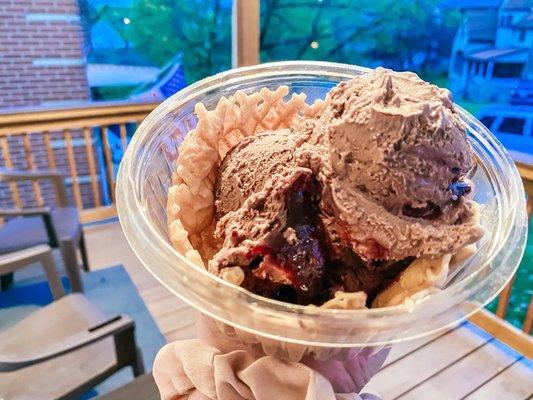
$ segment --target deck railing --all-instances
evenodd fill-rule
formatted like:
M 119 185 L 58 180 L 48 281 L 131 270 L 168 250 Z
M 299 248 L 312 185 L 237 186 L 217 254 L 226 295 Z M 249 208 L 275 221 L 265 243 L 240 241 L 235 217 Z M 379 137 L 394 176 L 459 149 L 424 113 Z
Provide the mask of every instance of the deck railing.
M 134 104 L 130 103 L 110 103 L 94 105 L 89 104 L 82 107 L 48 110 L 26 111 L 0 114 L 0 163 L 7 167 L 33 170 L 40 168 L 59 169 L 68 177 L 67 182 L 70 186 L 70 195 L 76 205 L 80 210 L 84 221 L 99 219 L 114 213 L 114 195 L 117 149 L 122 152 L 126 150 L 130 137 L 138 125 L 157 104 L 153 103 Z M 17 207 L 21 207 L 29 203 L 41 206 L 47 201 L 47 188 L 36 182 L 32 182 L 31 189 L 13 183 L 1 189 L 0 202 L 10 202 Z
M 128 147 L 129 138 L 136 127 L 156 105 L 155 103 L 143 104 L 132 104 L 116 104 L 90 105 L 74 108 L 39 111 L 30 111 L 0 114 L 0 165 L 25 169 L 49 168 L 62 170 L 69 178 L 71 198 L 80 210 L 84 222 L 98 220 L 115 215 L 114 197 L 115 175 L 118 160 L 114 160 L 117 149 L 123 152 Z M 11 201 L 14 206 L 21 207 L 28 202 L 43 206 L 47 197 L 45 190 L 39 183 L 33 182 L 23 189 L 13 182 L 9 187 L 0 190 L 0 202 Z M 533 166 L 517 163 L 529 198 L 528 205 L 528 215 L 533 209 Z M 497 317 L 505 318 L 513 285 L 512 280 L 500 295 L 496 312 Z M 527 333 L 531 332 L 533 321 L 533 301 L 530 301 L 528 311 L 522 329 Z M 79 175 L 82 168 L 86 172 L 82 180 Z M 115 144 L 113 148 L 111 135 Z M 84 191 L 80 190 L 83 183 Z

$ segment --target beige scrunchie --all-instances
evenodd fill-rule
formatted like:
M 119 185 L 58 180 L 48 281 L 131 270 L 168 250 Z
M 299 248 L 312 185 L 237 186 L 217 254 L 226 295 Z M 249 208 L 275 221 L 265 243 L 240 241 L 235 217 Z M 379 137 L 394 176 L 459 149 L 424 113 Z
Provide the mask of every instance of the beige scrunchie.
M 389 352 L 388 348 L 377 351 L 371 347 L 360 349 L 351 349 L 341 357 L 333 356 L 323 361 L 319 361 L 309 353 L 298 362 L 286 360 L 260 352 L 250 352 L 246 350 L 246 343 L 237 335 L 225 335 L 217 328 L 215 321 L 201 315 L 198 321 L 201 339 L 185 340 L 168 344 L 159 351 L 154 364 L 153 374 L 163 400 L 187 399 L 192 400 L 263 400 L 280 399 L 303 400 L 355 400 L 377 398 L 358 394 L 374 374 L 378 372 Z

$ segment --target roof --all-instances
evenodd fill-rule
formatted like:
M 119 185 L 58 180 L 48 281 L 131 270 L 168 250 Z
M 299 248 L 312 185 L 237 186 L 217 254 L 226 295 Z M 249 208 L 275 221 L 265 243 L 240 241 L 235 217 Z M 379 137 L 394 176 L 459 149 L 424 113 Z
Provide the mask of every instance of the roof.
M 446 8 L 463 9 L 478 9 L 495 8 L 499 8 L 503 0 L 446 0 L 442 2 L 442 6 Z
M 130 6 L 133 1 L 134 0 L 88 0 L 89 5 L 94 7 L 101 6 L 106 6 L 104 5 L 115 7 L 126 6 Z
M 532 12 L 521 21 L 516 24 L 517 29 L 518 28 L 525 29 L 532 29 L 533 27 L 533 12 Z
M 502 9 L 507 10 L 531 10 L 533 7 L 533 0 L 505 0 L 502 6 Z
M 494 42 L 496 37 L 498 18 L 498 9 L 491 9 L 489 10 L 472 10 L 465 14 L 463 20 L 464 29 L 468 36 L 469 41 L 483 41 L 485 42 L 490 41 Z
M 528 51 L 527 49 L 521 48 L 501 48 L 497 49 L 490 49 L 471 54 L 467 56 L 469 59 L 473 59 L 483 61 L 494 59 L 516 53 Z
M 149 82 L 155 79 L 159 72 L 159 68 L 152 67 L 124 65 L 102 64 L 87 64 L 87 76 L 89 87 L 108 86 L 117 86 L 122 85 L 133 86 Z
M 155 67 L 154 63 L 135 50 L 130 48 L 106 48 L 95 49 L 93 48 L 88 56 L 88 62 L 94 64 L 102 64 L 125 65 L 132 66 Z

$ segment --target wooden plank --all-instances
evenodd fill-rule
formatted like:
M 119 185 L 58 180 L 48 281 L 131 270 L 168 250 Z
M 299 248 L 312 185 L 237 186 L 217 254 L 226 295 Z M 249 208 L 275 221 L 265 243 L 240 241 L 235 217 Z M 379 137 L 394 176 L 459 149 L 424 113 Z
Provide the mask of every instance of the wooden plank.
M 151 373 L 149 373 L 136 378 L 131 382 L 121 387 L 103 395 L 104 396 L 97 397 L 97 400 L 129 400 L 133 399 L 152 400 L 160 400 L 160 394 Z
M 149 302 L 153 302 L 170 298 L 174 298 L 175 296 L 173 293 L 168 290 L 162 286 L 159 287 L 151 288 L 144 291 L 144 299 Z M 164 288 L 164 290 L 161 290 L 161 288 Z
M 165 334 L 173 330 L 179 329 L 195 322 L 195 310 L 189 307 L 188 308 L 184 308 L 177 312 L 172 314 L 168 314 L 157 319 L 156 321 L 162 333 Z
M 43 110 L 42 108 L 31 110 L 0 112 L 0 127 L 17 126 L 28 124 L 28 122 L 42 124 L 55 121 L 64 120 L 75 120 L 84 118 L 127 117 L 134 119 L 132 116 L 139 115 L 146 115 L 152 111 L 159 104 L 155 102 L 146 103 L 126 102 L 114 102 L 112 103 L 88 103 L 80 107 L 62 107 L 58 109 L 53 109 Z
M 499 318 L 485 309 L 481 309 L 476 313 L 469 317 L 469 320 L 476 325 L 493 336 L 501 342 L 506 344 L 518 352 L 529 358 L 533 358 L 533 338 L 518 329 L 505 321 Z
M 113 203 L 115 202 L 115 183 L 113 177 L 114 172 L 114 168 L 112 160 L 112 157 L 109 140 L 108 126 L 101 126 L 102 132 L 104 152 L 104 156 L 106 164 L 107 176 L 108 186 L 110 190 Z
M 82 200 L 79 186 L 77 168 L 73 148 L 72 141 L 72 137 L 70 129 L 66 129 L 63 131 L 66 145 L 67 155 L 69 166 L 72 183 L 73 193 L 75 202 L 78 209 L 83 209 L 83 204 Z
M 187 339 L 191 339 L 196 337 L 196 328 L 194 323 L 190 323 L 175 330 L 170 331 L 165 334 L 165 337 L 169 343 L 175 341 Z
M 43 123 L 35 123 L 31 122 L 18 126 L 8 126 L 4 127 L 0 125 L 0 136 L 10 136 L 14 134 L 20 134 L 26 132 L 40 132 L 45 130 L 54 131 L 61 131 L 67 127 L 73 130 L 78 129 L 82 129 L 87 126 L 92 127 L 96 127 L 104 125 L 113 125 L 121 123 L 127 123 L 140 118 L 145 118 L 148 113 L 144 113 L 142 114 L 135 114 L 120 116 L 96 117 L 78 118 L 70 120 L 60 120 Z M 31 118 L 31 113 L 25 117 L 27 118 Z
M 498 302 L 497 306 L 496 315 L 501 318 L 504 319 L 507 312 L 508 305 L 509 303 L 510 294 L 512 289 L 515 278 L 514 275 L 513 277 L 510 281 L 504 288 L 500 294 L 498 298 Z
M 117 216 L 116 206 L 114 204 L 109 206 L 103 206 L 94 208 L 86 209 L 80 211 L 80 219 L 83 224 L 87 223 L 104 220 L 105 219 L 112 218 Z
M 51 145 L 50 132 L 48 131 L 44 131 L 43 134 L 43 138 L 47 155 L 48 162 L 49 168 L 55 170 L 56 168 L 56 163 L 54 154 L 53 149 Z
M 484 400 L 489 399 L 522 400 L 531 398 L 533 395 L 533 364 L 531 360 L 521 358 L 500 373 L 465 397 L 466 400 Z
M 94 154 L 94 147 L 93 149 L 91 130 L 88 126 L 83 129 L 87 157 L 89 170 L 91 180 L 91 184 L 93 196 L 95 207 L 100 207 L 101 203 L 99 187 L 96 170 L 96 164 Z
M 156 315 L 162 317 L 174 313 L 179 312 L 191 307 L 185 303 L 176 296 L 171 294 L 171 296 L 161 299 L 148 308 L 152 315 Z
M 10 136 L 14 134 L 20 134 L 26 132 L 35 132 L 47 130 L 50 131 L 62 131 L 67 127 L 73 130 L 78 129 L 82 129 L 87 126 L 92 127 L 97 127 L 103 125 L 111 125 L 130 122 L 135 119 L 140 117 L 137 115 L 127 115 L 101 118 L 103 117 L 83 118 L 68 120 L 61 120 L 48 122 L 44 124 L 34 123 L 28 123 L 15 130 L 11 126 L 5 127 L 0 126 L 0 136 Z M 140 115 L 141 118 L 146 117 L 145 113 Z
M 379 390 L 385 399 L 393 399 L 399 397 L 408 389 L 422 382 L 445 368 L 452 363 L 483 345 L 491 339 L 490 335 L 469 324 L 453 330 L 427 345 L 413 352 L 406 357 L 384 368 L 369 382 L 369 386 Z
M 5 167 L 13 169 L 13 165 L 10 153 L 8 138 L 6 137 L 1 137 L 0 142 L 2 150 L 4 162 Z M 12 198 L 14 203 L 17 208 L 22 208 L 22 204 L 18 187 L 17 182 L 10 182 L 10 186 Z
M 33 155 L 29 138 L 29 134 L 22 135 L 24 151 L 27 163 L 27 168 L 30 170 L 35 170 L 35 165 Z M 43 206 L 44 202 L 42 196 L 42 194 L 39 181 L 33 179 L 32 185 L 37 206 Z
M 437 374 L 433 376 L 396 398 L 400 399 L 419 400 L 427 400 L 430 393 L 432 398 L 443 400 L 453 400 L 462 399 L 475 389 L 485 382 L 496 376 L 500 371 L 510 365 L 521 356 L 508 347 L 493 339 L 489 342 L 467 356 L 452 364 Z M 503 397 L 507 400 L 510 398 Z
M 259 44 L 260 40 L 259 21 L 259 0 L 235 0 L 233 4 L 232 23 L 232 61 L 233 67 L 239 67 L 259 64 Z
M 125 123 L 121 123 L 120 125 L 119 123 L 119 130 L 121 141 L 122 148 L 125 153 L 128 144 L 127 141 L 127 134 L 126 127 Z
M 433 341 L 436 340 L 442 336 L 447 334 L 451 331 L 446 331 L 446 332 L 430 335 L 420 339 L 411 340 L 404 343 L 397 344 L 392 346 L 391 350 L 383 366 L 384 367 L 397 361 L 402 358 L 407 356 L 418 349 L 429 344 Z

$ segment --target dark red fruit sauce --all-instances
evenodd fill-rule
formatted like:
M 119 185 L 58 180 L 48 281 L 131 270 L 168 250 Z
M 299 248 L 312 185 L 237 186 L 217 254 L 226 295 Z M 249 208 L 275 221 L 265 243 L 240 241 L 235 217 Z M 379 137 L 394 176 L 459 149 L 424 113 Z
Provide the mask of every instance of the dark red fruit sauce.
M 255 293 L 278 300 L 302 305 L 313 304 L 319 305 L 331 298 L 337 290 L 352 292 L 363 290 L 367 292 L 369 304 L 378 292 L 412 262 L 412 258 L 394 262 L 374 261 L 364 261 L 347 246 L 340 251 L 334 251 L 330 239 L 322 222 L 319 205 L 322 191 L 319 183 L 310 175 L 303 175 L 298 178 L 285 198 L 286 213 L 286 225 L 279 233 L 270 238 L 268 242 L 252 249 L 243 287 Z M 264 269 L 274 270 L 284 278 L 285 283 L 277 283 L 256 272 Z M 283 234 L 289 229 L 295 230 L 295 240 L 286 239 L 291 235 Z

